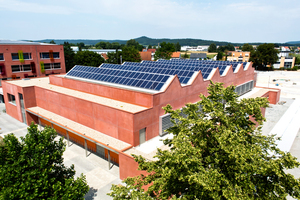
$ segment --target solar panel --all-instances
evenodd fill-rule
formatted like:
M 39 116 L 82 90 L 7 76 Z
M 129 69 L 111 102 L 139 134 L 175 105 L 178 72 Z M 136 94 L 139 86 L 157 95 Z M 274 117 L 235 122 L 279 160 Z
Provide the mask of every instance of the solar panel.
M 86 79 L 97 81 L 101 81 L 105 82 L 137 87 L 153 90 L 159 91 L 163 86 L 170 76 L 166 75 L 160 75 L 141 72 L 135 71 L 130 71 L 119 69 L 115 69 L 113 65 L 105 65 L 109 68 L 99 68 L 84 66 L 79 66 L 77 65 L 70 70 L 65 76 L 69 76 Z
M 142 61 L 141 63 L 129 62 L 125 62 L 121 65 L 115 64 L 102 64 L 99 68 L 82 66 L 76 66 L 65 75 L 69 76 L 99 81 L 136 87 L 159 91 L 170 77 L 170 76 L 177 75 L 181 84 L 188 84 L 191 78 L 195 72 L 201 71 L 203 78 L 207 79 L 214 68 L 219 68 L 220 75 L 225 75 L 223 74 L 228 66 L 232 66 L 233 72 L 239 64 L 243 64 L 245 69 L 247 62 L 220 61 L 202 60 L 189 60 L 177 59 L 175 60 L 159 60 L 155 62 L 153 61 Z

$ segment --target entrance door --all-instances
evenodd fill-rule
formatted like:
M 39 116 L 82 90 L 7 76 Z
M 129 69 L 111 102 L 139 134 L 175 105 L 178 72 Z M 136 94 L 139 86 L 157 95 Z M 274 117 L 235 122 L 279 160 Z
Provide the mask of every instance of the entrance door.
M 20 92 L 19 94 L 20 104 L 21 109 L 22 119 L 23 123 L 27 124 L 26 119 L 26 114 L 24 104 L 23 96 Z

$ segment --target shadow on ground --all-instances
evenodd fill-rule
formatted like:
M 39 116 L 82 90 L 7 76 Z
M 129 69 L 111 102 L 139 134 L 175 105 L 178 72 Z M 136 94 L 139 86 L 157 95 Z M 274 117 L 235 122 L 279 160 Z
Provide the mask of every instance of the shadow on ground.
M 95 198 L 96 196 L 97 198 L 97 193 L 98 189 L 93 189 L 95 188 L 91 187 L 87 194 L 84 196 L 85 200 L 94 200 Z

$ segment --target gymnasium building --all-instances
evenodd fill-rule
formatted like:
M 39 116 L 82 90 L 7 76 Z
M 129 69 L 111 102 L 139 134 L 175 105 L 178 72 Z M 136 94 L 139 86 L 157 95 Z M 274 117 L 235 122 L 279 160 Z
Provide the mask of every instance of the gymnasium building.
M 163 107 L 169 104 L 175 109 L 181 108 L 187 103 L 193 103 L 200 100 L 199 93 L 207 94 L 207 88 L 211 81 L 216 82 L 223 82 L 225 87 L 231 85 L 237 86 L 236 91 L 240 96 L 250 91 L 256 86 L 256 74 L 250 62 L 211 61 L 201 60 L 189 60 L 175 59 L 173 60 L 143 61 L 139 63 L 126 62 L 121 65 L 113 64 L 103 64 L 99 67 L 75 66 L 66 74 L 57 74 L 39 78 L 28 78 L 16 80 L 7 80 L 2 83 L 7 114 L 29 125 L 32 121 L 43 126 L 47 125 L 56 129 L 59 134 L 64 136 L 68 140 L 83 146 L 87 152 L 92 152 L 108 160 L 108 162 L 119 166 L 121 179 L 139 174 L 136 163 L 131 154 L 141 155 L 152 161 L 156 151 L 156 147 L 165 148 L 159 140 L 171 136 L 164 131 L 172 125 L 169 115 L 164 113 Z M 280 90 L 258 88 L 254 95 L 267 97 L 271 103 L 277 103 L 280 95 Z

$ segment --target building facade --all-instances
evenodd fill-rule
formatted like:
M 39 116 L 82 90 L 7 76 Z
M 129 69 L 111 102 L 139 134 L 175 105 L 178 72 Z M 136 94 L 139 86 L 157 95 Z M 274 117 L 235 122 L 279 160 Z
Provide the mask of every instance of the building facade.
M 287 69 L 288 68 L 293 68 L 295 65 L 295 57 L 290 56 L 291 51 L 290 51 L 289 47 L 282 47 L 280 48 L 279 49 L 280 53 L 278 55 L 278 61 L 273 65 L 275 69 L 283 68 Z
M 48 44 L 33 42 L 12 41 L 4 40 L 0 40 L 0 68 L 1 72 L 0 77 L 0 87 L 2 80 L 17 79 L 36 77 L 42 77 L 47 76 L 51 74 L 58 74 L 66 72 L 65 67 L 64 52 L 63 45 Z M 1 98 L 3 102 L 3 94 L 0 90 Z
M 156 150 L 155 146 L 144 147 L 152 141 L 169 135 L 164 131 L 171 125 L 169 116 L 164 113 L 163 107 L 169 104 L 175 109 L 182 108 L 185 104 L 198 102 L 200 93 L 207 95 L 207 88 L 211 80 L 215 82 L 223 82 L 225 87 L 231 85 L 236 85 L 237 93 L 241 95 L 255 87 L 256 81 L 256 75 L 251 63 L 232 63 L 224 61 L 205 61 L 177 60 L 168 61 L 160 60 L 155 62 L 151 61 L 138 63 L 132 63 L 126 62 L 121 65 L 103 64 L 98 68 L 81 66 L 76 66 L 65 75 L 52 75 L 48 77 L 8 81 L 3 82 L 3 89 L 7 114 L 27 124 L 33 122 L 43 125 L 48 125 L 56 129 L 59 134 L 72 141 L 85 147 L 86 151 L 91 151 L 118 165 L 121 179 L 138 174 L 137 165 L 131 154 L 142 155 L 151 161 Z M 259 94 L 269 98 L 270 103 L 278 103 L 280 91 L 271 90 Z
M 234 51 L 229 51 L 227 55 L 228 55 L 227 57 L 227 61 L 242 62 L 249 62 L 250 56 L 250 52 Z

